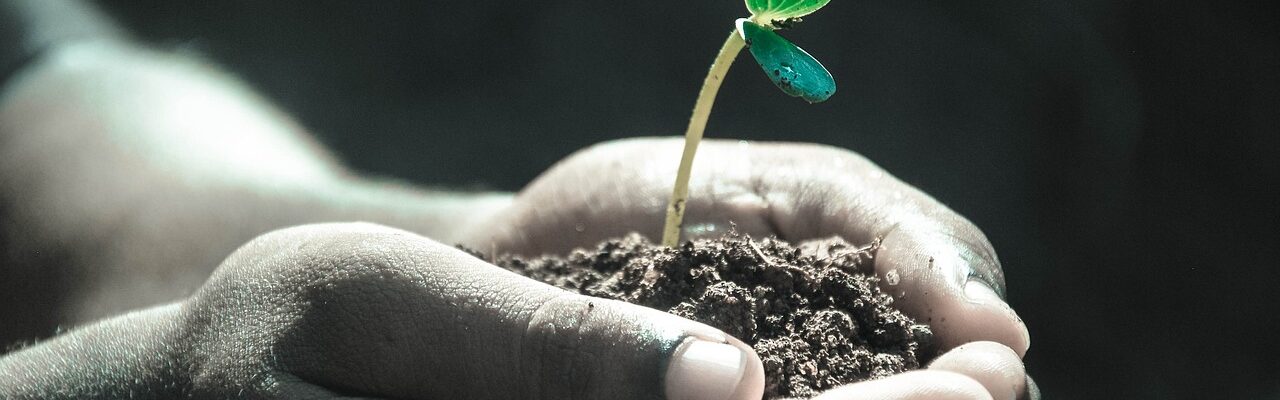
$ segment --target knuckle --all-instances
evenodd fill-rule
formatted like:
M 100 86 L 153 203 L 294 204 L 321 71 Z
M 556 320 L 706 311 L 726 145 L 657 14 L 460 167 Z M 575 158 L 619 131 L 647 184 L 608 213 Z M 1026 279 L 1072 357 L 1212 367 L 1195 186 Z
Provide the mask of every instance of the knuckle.
M 326 295 L 338 288 L 356 289 L 361 288 L 371 291 L 388 282 L 400 282 L 411 280 L 415 272 L 413 258 L 417 250 L 416 245 L 406 233 L 374 225 L 358 224 L 337 226 L 331 232 L 300 242 L 299 251 L 291 257 L 277 273 L 279 277 L 287 280 L 294 289 L 306 289 L 313 294 Z
M 373 224 L 363 223 L 344 223 L 303 226 L 299 232 L 284 232 L 292 235 L 290 245 L 283 254 L 287 259 L 286 265 L 309 269 L 318 267 L 340 269 L 363 265 L 379 268 L 392 268 L 406 251 L 406 245 L 403 232 Z
M 666 348 L 675 346 L 649 331 L 649 326 L 636 320 L 627 306 L 622 303 L 565 292 L 543 302 L 531 315 L 521 351 L 523 374 L 534 398 L 558 399 L 579 398 L 604 398 L 621 393 L 641 392 L 655 387 Z
M 574 392 L 560 385 L 544 384 L 550 382 L 572 382 L 573 374 L 582 342 L 574 339 L 579 336 L 584 322 L 572 310 L 583 306 L 582 296 L 566 292 L 558 295 L 540 304 L 531 314 L 521 348 L 521 369 L 530 373 L 525 374 L 527 387 L 531 388 L 531 397 L 548 399 L 557 398 L 574 398 Z
M 398 304 L 403 285 L 394 285 L 412 279 L 409 257 L 418 244 L 406 233 L 370 223 L 307 225 L 279 230 L 262 235 L 246 244 L 228 259 L 193 297 L 184 303 L 184 330 L 196 359 L 192 363 L 197 383 L 250 382 L 272 372 L 277 355 L 270 353 L 284 340 L 311 332 L 360 332 L 361 326 L 350 321 L 361 321 L 348 316 L 370 314 L 370 308 Z M 310 329 L 318 322 L 328 322 L 322 329 Z
M 565 292 L 553 297 L 539 305 L 532 313 L 526 328 L 527 347 L 536 355 L 543 355 L 567 350 L 572 351 L 577 349 L 581 343 L 576 340 L 564 340 L 568 338 L 577 338 L 582 329 L 585 318 L 595 306 L 586 296 Z
M 304 291 L 316 294 L 333 287 L 336 282 L 376 278 L 385 279 L 405 276 L 409 257 L 416 249 L 409 233 L 372 224 L 362 223 L 306 225 L 282 229 L 264 234 L 250 241 L 227 258 L 197 295 L 197 297 L 256 296 L 261 299 L 267 299 L 294 296 Z

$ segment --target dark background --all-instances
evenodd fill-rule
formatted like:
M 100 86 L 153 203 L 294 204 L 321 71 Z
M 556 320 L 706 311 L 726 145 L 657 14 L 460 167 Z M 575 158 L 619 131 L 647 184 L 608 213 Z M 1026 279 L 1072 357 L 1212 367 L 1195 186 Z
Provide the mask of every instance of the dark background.
M 779 93 L 746 56 L 729 75 L 708 129 L 710 137 L 821 142 L 854 149 L 983 226 L 1001 255 L 1013 303 L 1033 332 L 1027 366 L 1050 398 L 1280 398 L 1280 345 L 1273 339 L 1280 324 L 1280 159 L 1280 15 L 1257 6 L 1190 1 L 1014 0 L 836 0 L 786 35 L 823 61 L 837 79 L 839 91 L 829 102 L 812 106 Z M 743 7 L 738 0 L 544 1 L 423 1 L 99 0 L 105 8 L 151 44 L 204 56 L 242 77 L 297 117 L 354 167 L 364 171 L 434 185 L 516 190 L 556 160 L 593 142 L 632 136 L 680 134 L 708 63 Z

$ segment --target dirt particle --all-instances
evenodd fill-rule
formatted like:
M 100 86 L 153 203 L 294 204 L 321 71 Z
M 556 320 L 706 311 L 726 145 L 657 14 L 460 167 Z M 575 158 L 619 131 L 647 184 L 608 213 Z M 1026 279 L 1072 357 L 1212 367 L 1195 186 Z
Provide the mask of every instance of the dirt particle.
M 640 304 L 714 326 L 754 346 L 766 369 L 766 398 L 811 397 L 829 388 L 917 369 L 932 356 L 932 332 L 892 307 L 892 297 L 880 291 L 871 272 L 878 242 L 862 248 L 834 238 L 792 245 L 770 237 L 759 241 L 734 233 L 718 239 L 686 242 L 676 249 L 655 246 L 637 234 L 601 243 L 593 249 L 579 249 L 563 257 L 546 256 L 534 259 L 498 257 L 496 264 L 538 280 L 587 295 Z

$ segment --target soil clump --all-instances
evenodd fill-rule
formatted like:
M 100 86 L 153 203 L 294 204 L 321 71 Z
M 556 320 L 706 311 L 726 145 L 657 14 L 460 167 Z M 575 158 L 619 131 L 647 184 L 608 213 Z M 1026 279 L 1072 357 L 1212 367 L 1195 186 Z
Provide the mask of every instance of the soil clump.
M 837 238 L 808 241 L 795 246 L 773 238 L 758 240 L 732 233 L 721 238 L 686 242 L 676 250 L 657 246 L 636 234 L 604 242 L 591 249 L 578 249 L 565 256 L 544 256 L 536 258 L 500 257 L 494 260 L 496 264 L 538 280 L 586 295 L 625 301 L 661 310 L 716 327 L 750 344 L 763 360 L 766 377 L 765 399 L 811 397 L 833 387 L 917 369 L 932 356 L 932 333 L 927 326 L 917 323 L 892 306 L 892 297 L 881 292 L 871 268 L 879 242 L 857 247 Z

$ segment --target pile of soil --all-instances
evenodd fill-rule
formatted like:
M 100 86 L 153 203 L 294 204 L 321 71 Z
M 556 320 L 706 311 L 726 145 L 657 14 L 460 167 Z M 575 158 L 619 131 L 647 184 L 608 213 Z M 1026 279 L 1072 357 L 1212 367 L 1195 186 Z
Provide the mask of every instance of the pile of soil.
M 600 243 L 595 249 L 577 249 L 566 257 L 551 256 L 529 259 L 508 256 L 495 259 L 496 264 L 538 280 L 587 295 L 630 302 L 665 311 L 719 328 L 753 346 L 763 361 L 766 377 L 765 398 L 809 397 L 836 386 L 895 374 L 917 368 L 932 355 L 932 333 L 926 325 L 918 324 L 892 306 L 892 298 L 878 289 L 876 277 L 870 273 L 878 242 L 859 247 L 836 238 L 805 242 L 795 246 L 770 237 L 760 241 L 732 232 L 719 239 L 686 242 L 677 249 L 656 246 L 637 234 Z

